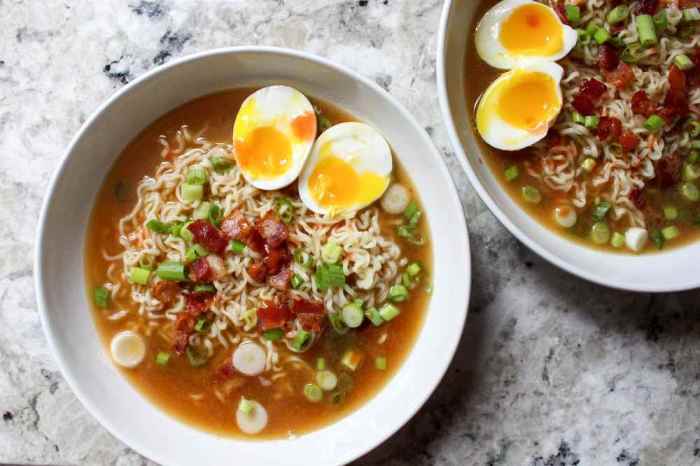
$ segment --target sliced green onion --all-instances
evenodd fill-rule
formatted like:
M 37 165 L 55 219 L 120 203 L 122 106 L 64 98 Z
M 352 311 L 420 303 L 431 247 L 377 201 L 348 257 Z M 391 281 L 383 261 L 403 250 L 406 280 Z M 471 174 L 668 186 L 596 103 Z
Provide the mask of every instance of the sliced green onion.
M 208 361 L 208 357 L 203 353 L 197 350 L 191 346 L 186 347 L 186 355 L 191 366 L 197 368 L 205 365 Z
M 421 212 L 418 206 L 415 201 L 411 201 L 406 208 L 403 213 L 404 218 L 408 223 L 409 225 L 413 225 L 417 224 L 421 216 Z
M 680 235 L 680 233 L 679 229 L 675 226 L 669 226 L 664 228 L 663 228 L 661 232 L 665 240 L 669 241 L 673 239 L 674 239 Z
M 384 321 L 389 321 L 395 318 L 400 314 L 400 310 L 395 306 L 391 304 L 387 303 L 382 306 L 379 311 L 380 315 Z
M 611 243 L 612 247 L 618 248 L 622 247 L 625 243 L 625 236 L 622 234 L 618 232 L 614 232 L 612 236 Z
M 606 223 L 602 222 L 598 222 L 592 225 L 591 232 L 591 237 L 594 243 L 599 244 L 603 244 L 607 243 L 610 239 L 610 229 Z
M 189 263 L 194 261 L 199 258 L 207 256 L 209 254 L 207 250 L 202 246 L 198 244 L 196 244 L 186 249 L 185 255 L 185 261 Z
M 416 276 L 421 273 L 422 268 L 421 264 L 418 262 L 414 261 L 414 262 L 409 263 L 407 267 L 406 268 L 406 272 L 411 276 Z
M 211 164 L 216 172 L 222 174 L 226 172 L 231 169 L 232 165 L 231 161 L 225 157 L 219 156 L 213 156 L 210 160 Z
M 585 117 L 580 113 L 576 111 L 573 111 L 571 115 L 573 122 L 579 124 L 584 125 L 585 123 Z
M 568 21 L 572 24 L 577 24 L 581 19 L 581 11 L 579 7 L 575 5 L 565 5 L 565 14 Z
M 357 302 L 353 302 L 345 305 L 341 311 L 341 315 L 344 323 L 350 328 L 358 328 L 362 323 L 364 319 L 362 304 Z
M 661 129 L 665 125 L 665 120 L 661 116 L 654 114 L 649 117 L 644 124 L 645 128 L 651 132 L 655 132 Z
M 146 223 L 146 227 L 152 231 L 158 233 L 162 234 L 166 234 L 171 232 L 171 227 L 167 224 L 160 221 L 156 219 L 151 219 Z
M 346 351 L 341 359 L 341 364 L 347 368 L 353 371 L 357 370 L 362 360 L 362 355 L 359 353 L 352 350 Z
M 295 209 L 292 203 L 291 199 L 285 196 L 279 196 L 275 198 L 275 205 L 276 211 L 280 218 L 285 224 L 289 224 L 293 221 Z
M 681 54 L 674 57 L 674 64 L 680 69 L 684 71 L 692 69 L 695 65 L 693 61 L 685 54 Z
M 194 286 L 193 291 L 196 292 L 216 293 L 216 288 L 211 284 L 198 284 Z
M 614 36 L 609 39 L 608 43 L 619 49 L 625 48 L 626 44 L 623 39 L 619 36 Z
M 318 385 L 312 383 L 308 383 L 304 386 L 303 391 L 304 395 L 309 401 L 314 402 L 319 402 L 323 397 L 323 393 L 321 389 Z
M 601 28 L 597 29 L 593 36 L 594 40 L 600 45 L 601 45 L 607 42 L 611 37 L 610 33 L 605 29 L 601 27 Z
M 211 203 L 205 201 L 200 204 L 194 211 L 191 217 L 196 220 L 201 219 L 201 220 L 208 219 L 209 213 L 211 207 Z
M 192 232 L 188 229 L 189 225 L 193 222 L 189 221 L 191 222 L 187 222 L 181 227 L 179 235 L 182 239 L 188 243 L 189 243 L 193 240 L 193 236 Z
M 320 370 L 316 375 L 316 381 L 321 388 L 325 391 L 330 391 L 335 389 L 337 385 L 338 381 L 337 376 L 333 372 L 326 370 Z
M 170 357 L 171 356 L 169 352 L 165 352 L 161 351 L 156 355 L 155 362 L 159 365 L 164 366 L 168 364 Z
M 578 28 L 579 29 L 576 29 L 578 41 L 576 41 L 580 44 L 585 45 L 589 43 L 590 43 L 591 37 L 586 30 Z
M 297 351 L 301 351 L 310 340 L 311 334 L 304 330 L 299 330 L 295 336 L 294 336 L 290 342 L 290 346 Z
M 700 21 L 700 11 L 697 7 L 693 7 L 691 8 L 687 8 L 682 10 L 683 17 L 683 21 L 687 22 L 691 22 Z
M 593 36 L 600 26 L 597 24 L 593 22 L 589 22 L 586 27 L 586 32 L 589 36 Z
M 269 341 L 275 341 L 279 340 L 284 336 L 284 332 L 283 330 L 279 328 L 274 328 L 276 329 L 270 329 L 263 332 L 263 338 Z
M 185 267 L 183 263 L 175 261 L 164 261 L 157 267 L 156 272 L 157 276 L 163 280 L 178 281 L 185 281 Z
M 593 129 L 597 128 L 599 124 L 600 119 L 598 116 L 594 115 L 588 115 L 590 116 L 585 116 L 584 121 L 584 125 L 586 128 Z
M 291 285 L 293 289 L 299 289 L 305 281 L 297 274 L 293 274 L 291 278 Z
M 203 197 L 204 190 L 202 185 L 184 183 L 181 186 L 181 195 L 184 201 L 191 202 L 200 201 Z
M 238 411 L 239 411 L 244 414 L 248 415 L 252 413 L 255 408 L 255 405 L 249 400 L 243 397 L 242 396 L 238 406 Z
M 322 260 L 328 264 L 333 264 L 337 263 L 340 259 L 343 251 L 341 246 L 339 246 L 335 241 L 328 241 L 321 249 L 321 256 Z
M 657 44 L 658 40 L 654 23 L 653 18 L 649 15 L 638 15 L 636 18 L 636 25 L 639 37 L 639 40 L 643 47 L 648 47 Z
M 667 220 L 676 220 L 678 217 L 679 213 L 677 208 L 673 206 L 667 206 L 663 208 L 664 216 Z
M 689 134 L 691 138 L 696 138 L 700 137 L 700 121 L 696 120 L 692 120 L 688 122 L 688 128 Z
M 505 177 L 507 181 L 511 182 L 515 180 L 519 177 L 519 169 L 517 165 L 510 165 L 504 172 Z
M 229 249 L 235 254 L 240 254 L 244 252 L 246 248 L 246 244 L 238 240 L 232 240 L 229 245 Z
M 375 358 L 375 368 L 379 370 L 386 370 L 387 368 L 387 361 L 386 357 L 379 357 Z
M 184 222 L 177 221 L 173 222 L 169 225 L 169 234 L 174 235 L 172 236 L 180 237 L 181 233 L 181 230 L 184 225 Z
M 317 288 L 321 291 L 325 291 L 332 288 L 345 286 L 345 277 L 342 265 L 338 264 L 322 264 L 316 268 L 316 271 L 314 276 Z
M 596 165 L 596 161 L 592 158 L 586 158 L 582 163 L 581 165 L 583 169 L 587 172 L 591 172 L 595 167 Z
M 539 190 L 532 186 L 528 185 L 521 188 L 521 193 L 524 200 L 530 203 L 537 204 L 541 202 L 542 196 Z
M 690 145 L 691 149 L 696 150 L 700 150 L 700 140 L 693 140 L 695 141 L 691 141 Z
M 683 165 L 682 173 L 682 177 L 684 181 L 693 181 L 700 178 L 700 167 L 696 164 L 685 162 Z
M 599 222 L 603 221 L 611 207 L 611 204 L 607 201 L 602 201 L 595 205 L 593 210 L 592 217 L 594 221 Z
M 148 283 L 150 277 L 151 271 L 147 269 L 139 267 L 131 267 L 129 274 L 129 280 L 133 283 L 144 285 Z
M 337 334 L 341 335 L 345 335 L 348 331 L 348 326 L 343 322 L 343 318 L 340 316 L 340 312 L 332 312 L 328 314 L 328 320 L 333 328 Z
M 392 286 L 389 290 L 388 299 L 393 302 L 400 302 L 405 301 L 408 297 L 408 291 L 405 286 L 398 284 Z
M 619 5 L 614 8 L 608 13 L 607 18 L 607 22 L 611 24 L 615 24 L 620 23 L 624 21 L 628 18 L 630 10 L 628 6 L 624 5 Z
M 690 182 L 686 182 L 681 185 L 680 190 L 682 195 L 688 200 L 692 202 L 697 202 L 700 198 L 700 191 L 694 183 Z
M 209 222 L 216 226 L 220 225 L 223 218 L 223 211 L 219 205 L 213 202 L 209 208 L 207 218 Z
M 384 320 L 377 309 L 375 307 L 371 307 L 365 311 L 365 315 L 375 327 L 381 326 L 384 322 Z
M 650 232 L 650 237 L 652 241 L 659 250 L 663 248 L 665 241 L 665 239 L 663 235 L 660 230 L 656 229 Z
M 208 176 L 205 168 L 201 166 L 192 166 L 188 171 L 186 177 L 186 183 L 193 185 L 203 185 L 207 182 Z
M 99 307 L 104 309 L 109 307 L 111 297 L 110 293 L 106 288 L 102 287 L 96 287 L 94 290 L 94 301 L 95 305 Z
M 658 33 L 663 32 L 667 28 L 668 24 L 668 18 L 666 9 L 663 9 L 653 16 L 653 21 L 655 28 Z
M 198 319 L 194 327 L 194 330 L 201 333 L 205 331 L 207 326 L 208 326 L 208 322 L 206 318 L 203 317 Z
M 316 369 L 320 371 L 323 371 L 325 368 L 326 370 L 326 362 L 324 358 L 322 357 L 318 357 L 316 363 Z

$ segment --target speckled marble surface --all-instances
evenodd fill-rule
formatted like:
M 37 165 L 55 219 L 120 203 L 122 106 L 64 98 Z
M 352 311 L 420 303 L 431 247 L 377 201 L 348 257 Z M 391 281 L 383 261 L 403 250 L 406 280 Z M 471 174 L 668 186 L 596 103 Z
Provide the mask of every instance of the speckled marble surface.
M 441 124 L 435 89 L 435 38 L 442 2 L 438 0 L 234 0 L 226 1 L 126 0 L 0 0 L 0 305 L 0 462 L 63 465 L 138 465 L 153 464 L 109 435 L 80 405 L 60 375 L 43 337 L 35 304 L 32 267 L 35 226 L 47 183 L 72 135 L 102 100 L 145 71 L 181 55 L 221 46 L 247 44 L 277 45 L 308 50 L 349 66 L 378 82 L 407 106 L 430 133 L 450 167 L 468 218 L 474 255 L 474 291 L 466 333 L 448 375 L 423 410 L 392 439 L 356 463 L 364 465 L 429 465 L 620 466 L 700 465 L 700 292 L 660 295 L 622 293 L 587 283 L 548 265 L 516 241 L 484 207 L 461 172 Z

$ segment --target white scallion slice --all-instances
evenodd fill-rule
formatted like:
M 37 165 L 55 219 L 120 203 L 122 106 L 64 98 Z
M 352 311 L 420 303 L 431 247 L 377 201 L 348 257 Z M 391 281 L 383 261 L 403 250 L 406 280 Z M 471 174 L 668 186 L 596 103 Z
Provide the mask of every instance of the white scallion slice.
M 117 333 L 112 339 L 110 347 L 113 360 L 119 365 L 126 368 L 133 368 L 139 365 L 144 359 L 146 352 L 146 345 L 142 336 L 135 332 L 127 330 Z
M 245 375 L 252 376 L 256 376 L 260 374 L 264 371 L 266 362 L 266 352 L 261 346 L 251 341 L 247 341 L 239 345 L 234 352 L 232 358 L 232 362 L 235 369 Z
M 404 212 L 410 201 L 410 195 L 408 190 L 402 185 L 394 182 L 386 191 L 380 201 L 381 206 L 385 212 L 394 215 L 398 215 Z
M 260 433 L 266 426 L 268 422 L 268 415 L 266 410 L 261 404 L 256 401 L 242 398 L 238 408 L 236 411 L 236 419 L 238 427 L 244 434 L 254 435 Z

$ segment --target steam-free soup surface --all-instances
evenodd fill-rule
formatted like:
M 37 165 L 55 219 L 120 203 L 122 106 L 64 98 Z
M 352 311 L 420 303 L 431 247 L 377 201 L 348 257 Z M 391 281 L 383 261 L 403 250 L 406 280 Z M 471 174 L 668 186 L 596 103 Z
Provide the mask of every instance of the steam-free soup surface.
M 417 263 L 421 265 L 420 276 L 415 278 L 408 300 L 394 303 L 400 311 L 399 316 L 376 327 L 365 318 L 361 327 L 340 335 L 326 320 L 313 345 L 306 352 L 294 353 L 281 344 L 277 345 L 280 361 L 282 369 L 251 377 L 230 370 L 232 354 L 237 345 L 232 342 L 236 335 L 246 334 L 263 346 L 259 321 L 245 332 L 229 323 L 227 348 L 216 346 L 212 356 L 200 367 L 193 367 L 189 358 L 173 351 L 172 323 L 154 323 L 132 298 L 133 283 L 128 278 L 122 261 L 106 258 L 125 250 L 120 241 L 119 221 L 133 210 L 137 200 L 137 187 L 144 177 L 153 177 L 162 161 L 162 137 L 169 141 L 171 150 L 177 150 L 177 134 L 185 124 L 192 135 L 198 134 L 213 143 L 230 144 L 234 117 L 242 102 L 254 89 L 237 89 L 204 97 L 183 105 L 153 123 L 126 147 L 109 173 L 97 198 L 88 232 L 86 270 L 90 297 L 107 282 L 120 286 L 122 291 L 113 295 L 105 309 L 95 305 L 93 317 L 108 354 L 110 342 L 117 333 L 129 329 L 144 335 L 147 349 L 143 363 L 132 369 L 121 369 L 123 373 L 143 395 L 173 416 L 202 429 L 224 435 L 243 435 L 236 423 L 236 412 L 242 399 L 255 400 L 266 408 L 269 419 L 267 425 L 255 438 L 270 438 L 301 434 L 324 426 L 348 414 L 374 396 L 391 378 L 402 364 L 419 332 L 429 297 L 431 259 L 428 234 L 422 219 L 416 232 L 424 238 L 425 244 L 415 245 L 396 234 L 396 228 L 406 222 L 402 215 L 387 215 L 376 205 L 369 208 L 378 212 L 382 236 L 400 245 L 403 265 Z M 337 387 L 323 392 L 321 401 L 311 401 L 304 395 L 304 386 L 316 382 L 316 375 L 321 369 L 331 371 L 337 378 Z M 311 101 L 331 124 L 354 120 L 350 116 L 323 102 Z M 407 176 L 395 161 L 394 179 L 409 189 L 410 196 L 417 202 L 418 197 Z M 352 371 L 341 360 L 350 351 L 361 359 L 358 367 Z M 297 203 L 299 198 L 293 188 L 280 193 Z M 210 312 L 205 314 L 207 327 L 220 318 Z M 192 292 L 191 286 L 180 282 L 181 291 Z M 159 355 L 168 354 L 167 362 L 157 361 Z M 152 281 L 140 290 L 151 290 L 154 285 Z

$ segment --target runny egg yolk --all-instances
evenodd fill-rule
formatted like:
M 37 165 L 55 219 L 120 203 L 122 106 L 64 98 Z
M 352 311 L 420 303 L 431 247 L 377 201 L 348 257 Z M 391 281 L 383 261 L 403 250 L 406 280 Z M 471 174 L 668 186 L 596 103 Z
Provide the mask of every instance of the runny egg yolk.
M 551 9 L 541 4 L 534 3 L 523 5 L 517 8 L 502 22 L 499 35 L 499 39 L 504 48 L 512 54 L 545 56 L 554 55 L 563 48 L 563 31 L 560 22 Z
M 350 163 L 332 154 L 321 157 L 309 178 L 308 184 L 310 192 L 318 204 L 335 212 L 339 212 L 361 205 L 370 203 L 379 197 L 387 187 L 388 179 L 375 173 L 366 171 L 360 174 Z
M 239 139 L 235 141 L 238 162 L 242 169 L 257 179 L 271 179 L 285 174 L 289 169 L 292 163 L 292 145 L 284 133 L 271 126 L 260 126 L 248 133 L 245 139 Z
M 501 119 L 513 126 L 525 130 L 538 130 L 558 114 L 561 104 L 557 89 L 557 84 L 551 76 L 541 72 L 515 72 L 509 80 L 505 81 L 498 98 L 497 112 Z

